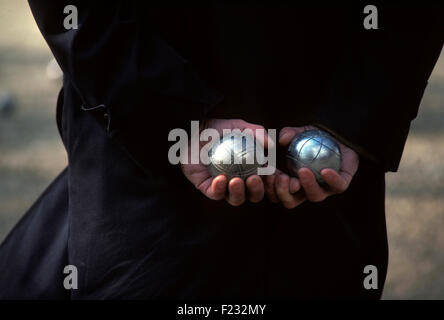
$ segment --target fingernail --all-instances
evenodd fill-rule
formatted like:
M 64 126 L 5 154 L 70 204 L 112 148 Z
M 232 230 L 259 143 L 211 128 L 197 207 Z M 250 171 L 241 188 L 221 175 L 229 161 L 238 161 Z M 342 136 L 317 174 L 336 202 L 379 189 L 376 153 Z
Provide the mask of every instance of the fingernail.
M 236 192 L 240 192 L 242 189 L 241 185 L 239 184 L 235 184 L 234 188 L 233 188 Z

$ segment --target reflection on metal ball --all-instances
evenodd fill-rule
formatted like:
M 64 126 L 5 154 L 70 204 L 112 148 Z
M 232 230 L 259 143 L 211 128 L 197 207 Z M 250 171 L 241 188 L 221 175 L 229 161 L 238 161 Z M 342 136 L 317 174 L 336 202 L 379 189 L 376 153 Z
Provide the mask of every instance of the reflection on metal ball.
M 259 153 L 264 152 L 263 148 L 260 144 L 256 145 L 254 137 L 234 130 L 232 133 L 225 135 L 217 142 L 212 146 L 209 152 L 209 157 L 210 163 L 208 167 L 209 171 L 212 176 L 216 176 L 222 174 L 226 176 L 228 181 L 236 176 L 245 179 L 252 175 L 257 174 L 257 170 L 260 166 L 257 160 L 255 151 L 257 147 Z
M 287 151 L 287 165 L 290 174 L 297 177 L 297 172 L 301 167 L 309 168 L 314 174 L 318 183 L 322 186 L 327 186 L 320 173 L 324 168 L 331 168 L 339 172 L 341 166 L 342 156 L 339 145 L 332 136 L 325 132 L 320 130 L 307 130 L 296 136 L 291 142 Z

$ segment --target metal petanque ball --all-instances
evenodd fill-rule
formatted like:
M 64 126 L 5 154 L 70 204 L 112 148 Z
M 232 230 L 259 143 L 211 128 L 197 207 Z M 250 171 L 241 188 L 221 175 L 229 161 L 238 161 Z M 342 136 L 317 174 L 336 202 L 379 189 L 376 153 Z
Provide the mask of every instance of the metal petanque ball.
M 225 135 L 217 142 L 212 146 L 208 153 L 210 162 L 208 168 L 211 175 L 216 176 L 222 174 L 227 177 L 228 181 L 234 177 L 238 177 L 245 179 L 252 175 L 257 174 L 257 170 L 260 165 L 255 154 L 256 144 L 254 137 L 246 134 L 234 131 L 235 132 Z M 258 143 L 257 148 L 259 153 L 264 151 L 262 146 Z
M 287 164 L 290 174 L 297 177 L 297 172 L 301 167 L 309 168 L 314 174 L 318 183 L 322 186 L 327 186 L 320 173 L 324 168 L 331 168 L 339 172 L 341 166 L 342 156 L 339 145 L 332 136 L 325 132 L 320 130 L 307 130 L 296 136 L 291 142 L 287 150 Z

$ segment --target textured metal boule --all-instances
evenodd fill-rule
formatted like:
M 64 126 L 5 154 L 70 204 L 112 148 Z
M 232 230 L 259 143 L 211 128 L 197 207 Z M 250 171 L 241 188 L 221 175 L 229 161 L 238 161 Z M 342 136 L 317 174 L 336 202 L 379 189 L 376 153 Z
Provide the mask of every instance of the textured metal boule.
M 259 144 L 256 146 L 255 139 L 251 136 L 244 133 L 234 131 L 231 133 L 224 136 L 212 146 L 209 152 L 209 157 L 210 163 L 208 167 L 209 171 L 212 176 L 217 176 L 221 174 L 225 175 L 229 180 L 235 177 L 239 177 L 245 179 L 250 176 L 256 174 L 259 166 L 255 152 L 256 147 L 259 153 L 260 152 L 264 153 L 262 146 Z
M 287 165 L 290 174 L 296 177 L 299 175 L 297 173 L 300 168 L 309 168 L 314 174 L 318 183 L 324 187 L 326 184 L 320 173 L 324 168 L 330 168 L 339 171 L 341 166 L 342 156 L 339 145 L 332 136 L 325 132 L 320 130 L 307 130 L 296 136 L 291 142 L 287 150 Z

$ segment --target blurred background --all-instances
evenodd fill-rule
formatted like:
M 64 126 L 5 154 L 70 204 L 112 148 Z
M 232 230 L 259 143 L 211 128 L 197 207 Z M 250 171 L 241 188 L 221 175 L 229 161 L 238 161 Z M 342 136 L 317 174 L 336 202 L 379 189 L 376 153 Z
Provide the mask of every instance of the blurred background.
M 26 1 L 0 0 L 0 243 L 8 232 L 67 163 L 66 155 L 56 127 L 55 114 L 56 101 L 61 82 L 48 64 L 52 56 L 37 28 Z M 387 174 L 387 191 L 386 210 L 390 251 L 388 277 L 383 298 L 388 299 L 444 299 L 444 213 L 444 53 L 436 66 L 423 99 L 418 118 L 413 123 L 399 171 Z

